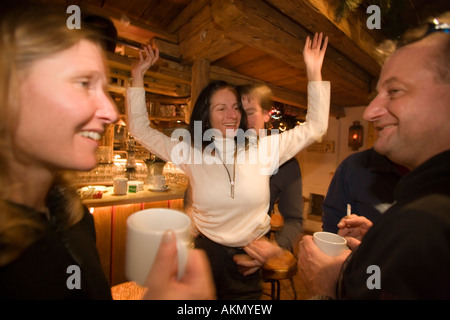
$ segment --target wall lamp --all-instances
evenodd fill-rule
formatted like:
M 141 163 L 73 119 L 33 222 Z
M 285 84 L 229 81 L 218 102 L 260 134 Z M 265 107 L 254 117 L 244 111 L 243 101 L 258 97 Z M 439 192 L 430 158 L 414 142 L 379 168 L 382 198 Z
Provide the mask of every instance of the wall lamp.
M 354 124 L 349 127 L 348 140 L 348 146 L 352 148 L 352 150 L 356 151 L 357 150 L 363 145 L 363 137 L 364 129 L 362 125 L 361 125 L 359 121 L 355 121 L 352 123 Z

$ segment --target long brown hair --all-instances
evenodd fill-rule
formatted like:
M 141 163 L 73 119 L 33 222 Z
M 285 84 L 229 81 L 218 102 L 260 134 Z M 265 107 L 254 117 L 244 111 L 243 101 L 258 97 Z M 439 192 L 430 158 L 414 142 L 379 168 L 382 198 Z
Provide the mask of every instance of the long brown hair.
M 205 131 L 212 128 L 210 121 L 211 113 L 210 107 L 211 105 L 211 100 L 215 93 L 223 89 L 229 89 L 236 97 L 239 110 L 241 114 L 241 118 L 239 126 L 239 129 L 243 129 L 239 133 L 247 131 L 247 119 L 245 111 L 242 106 L 240 97 L 236 87 L 222 80 L 214 80 L 202 89 L 197 99 L 191 115 L 188 130 L 191 136 L 191 143 L 194 147 L 194 138 L 197 133 L 202 141 L 202 150 L 211 142 L 202 140 Z M 195 132 L 195 121 L 201 121 L 201 132 Z M 247 146 L 247 139 L 245 139 L 245 146 Z
M 69 29 L 66 23 L 68 16 L 63 10 L 59 12 L 42 5 L 18 4 L 2 7 L 0 17 L 0 153 L 0 266 L 8 263 L 17 258 L 23 250 L 36 240 L 39 236 L 42 225 L 39 220 L 27 213 L 27 209 L 8 201 L 11 190 L 15 190 L 21 186 L 14 185 L 14 180 L 11 174 L 11 165 L 18 158 L 15 154 L 14 135 L 20 114 L 20 97 L 19 92 L 20 82 L 33 64 L 42 59 L 70 48 L 82 40 L 88 40 L 99 44 L 98 35 L 91 31 L 80 29 Z M 63 191 L 65 220 L 67 225 L 72 225 L 80 220 L 84 213 L 84 209 L 76 192 L 69 191 L 69 185 L 63 181 L 63 173 L 58 173 L 51 190 L 57 188 Z

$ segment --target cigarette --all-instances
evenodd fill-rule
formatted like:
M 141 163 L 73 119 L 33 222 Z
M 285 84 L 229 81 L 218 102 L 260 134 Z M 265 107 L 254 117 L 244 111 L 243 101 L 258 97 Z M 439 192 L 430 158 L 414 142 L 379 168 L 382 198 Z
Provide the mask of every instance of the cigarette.
M 347 216 L 351 215 L 351 205 L 349 204 L 347 204 Z

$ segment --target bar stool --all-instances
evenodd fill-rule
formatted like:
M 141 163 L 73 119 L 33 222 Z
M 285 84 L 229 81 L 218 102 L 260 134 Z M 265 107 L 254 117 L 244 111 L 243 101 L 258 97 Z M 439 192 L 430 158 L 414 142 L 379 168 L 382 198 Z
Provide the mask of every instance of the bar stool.
M 280 280 L 289 280 L 291 283 L 292 289 L 294 293 L 294 300 L 296 300 L 297 296 L 293 280 L 293 276 L 297 273 L 297 263 L 295 258 L 290 251 L 284 250 L 283 255 L 279 257 L 275 257 L 278 259 L 270 259 L 266 262 L 262 268 L 262 277 L 263 281 L 271 283 L 271 296 L 270 294 L 272 300 L 280 300 Z
M 297 296 L 294 283 L 293 278 L 297 272 L 297 260 L 291 252 L 287 250 L 284 250 L 282 255 L 268 259 L 261 269 L 261 277 L 264 282 L 271 282 L 271 300 L 280 300 L 280 280 L 289 280 L 291 284 L 294 295 L 294 299 L 296 300 Z M 275 232 L 280 231 L 284 224 L 282 216 L 278 213 L 273 213 L 271 217 L 271 229 L 269 232 L 269 239 L 273 238 Z

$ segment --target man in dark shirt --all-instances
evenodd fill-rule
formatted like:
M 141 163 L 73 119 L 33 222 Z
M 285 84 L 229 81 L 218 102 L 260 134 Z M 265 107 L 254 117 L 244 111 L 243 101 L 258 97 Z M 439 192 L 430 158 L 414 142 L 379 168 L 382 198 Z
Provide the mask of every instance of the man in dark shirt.
M 344 159 L 337 169 L 329 186 L 327 194 L 322 204 L 323 213 L 322 218 L 323 226 L 323 230 L 328 232 L 337 233 L 339 229 L 337 225 L 347 214 L 347 204 L 350 204 L 352 213 L 365 217 L 373 222 L 382 214 L 394 204 L 394 191 L 397 183 L 404 173 L 404 170 L 384 156 L 379 154 L 372 148 L 359 152 L 355 153 Z
M 324 255 L 315 245 L 311 237 L 305 236 L 299 248 L 299 272 L 311 293 L 342 299 L 450 299 L 450 125 L 450 67 L 448 55 L 450 51 L 450 37 L 448 25 L 442 24 L 435 27 L 433 31 L 440 30 L 399 49 L 387 60 L 382 70 L 377 87 L 378 94 L 364 112 L 364 118 L 373 123 L 379 134 L 374 146 L 375 151 L 412 170 L 399 181 L 395 194 L 396 203 L 376 221 L 364 236 L 360 245 L 334 258 Z
M 247 254 L 253 259 L 251 268 L 248 264 L 249 269 L 243 274 L 250 274 L 257 271 L 262 264 L 261 260 L 270 255 L 281 248 L 287 250 L 292 250 L 301 233 L 302 227 L 303 204 L 301 172 L 297 160 L 293 158 L 279 167 L 277 172 L 270 178 L 270 203 L 268 215 L 272 213 L 276 202 L 278 202 L 278 208 L 284 221 L 282 229 L 275 233 L 276 244 L 269 242 L 265 238 L 261 238 L 253 242 L 248 246 L 244 248 Z M 270 111 L 272 104 L 271 98 L 272 94 L 270 88 L 264 85 L 255 86 L 250 85 L 238 87 L 244 109 L 247 115 L 248 129 L 254 129 L 259 136 L 267 134 L 266 125 L 270 119 Z M 235 262 L 242 266 L 248 262 L 244 261 L 242 264 L 242 257 L 235 256 Z
M 278 168 L 278 171 L 270 178 L 270 200 L 269 213 L 272 213 L 276 202 L 278 202 L 278 208 L 284 220 L 283 228 L 275 234 L 276 239 L 279 246 L 285 249 L 291 250 L 298 238 L 302 229 L 303 209 L 302 186 L 301 172 L 297 159 L 293 158 Z M 254 129 L 258 135 L 263 134 L 267 134 L 267 125 L 270 120 L 270 112 L 272 105 L 271 97 L 272 95 L 271 89 L 264 85 L 249 85 L 238 87 L 241 97 L 243 107 L 247 115 L 248 129 Z

